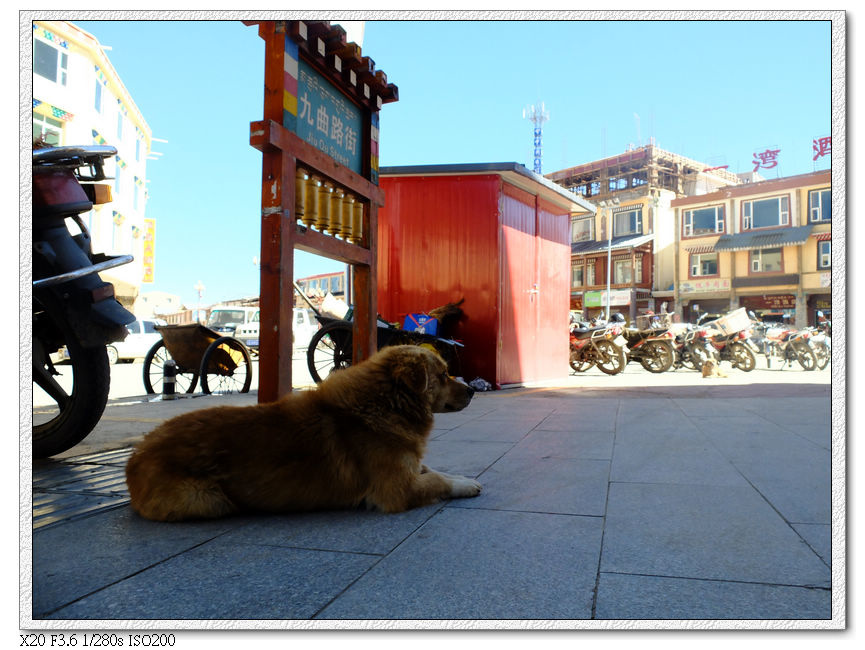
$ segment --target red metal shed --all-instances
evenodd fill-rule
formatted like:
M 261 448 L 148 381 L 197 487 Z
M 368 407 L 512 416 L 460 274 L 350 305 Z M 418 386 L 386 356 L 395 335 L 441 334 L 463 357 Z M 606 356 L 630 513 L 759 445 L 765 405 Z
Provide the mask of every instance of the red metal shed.
M 380 184 L 385 193 L 385 207 L 378 212 L 378 312 L 388 320 L 402 323 L 407 313 L 424 312 L 463 298 L 465 317 L 454 334 L 466 345 L 460 356 L 462 373 L 468 382 L 478 376 L 497 386 L 520 385 L 559 378 L 567 375 L 570 280 L 570 216 L 595 211 L 587 201 L 516 163 L 494 163 L 380 168 Z

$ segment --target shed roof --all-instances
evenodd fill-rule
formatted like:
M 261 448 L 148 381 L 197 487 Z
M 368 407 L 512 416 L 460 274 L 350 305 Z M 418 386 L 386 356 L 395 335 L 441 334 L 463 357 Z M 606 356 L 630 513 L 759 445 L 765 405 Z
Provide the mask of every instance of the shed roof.
M 804 243 L 810 235 L 813 225 L 795 227 L 782 227 L 764 231 L 739 233 L 730 235 L 720 236 L 714 248 L 715 251 L 737 251 L 777 247 L 789 245 L 796 245 Z
M 595 205 L 576 193 L 567 190 L 546 178 L 530 170 L 521 164 L 513 162 L 499 162 L 497 163 L 462 163 L 380 167 L 379 172 L 380 177 L 442 175 L 500 174 L 511 183 L 534 194 L 547 195 L 544 197 L 560 203 L 564 200 L 574 211 L 595 213 L 597 209 Z
M 648 234 L 646 235 L 628 235 L 617 237 L 613 237 L 611 242 L 607 240 L 597 240 L 581 242 L 576 242 L 571 244 L 571 255 L 578 255 L 605 251 L 609 248 L 612 250 L 621 250 L 639 246 L 653 240 L 654 234 Z

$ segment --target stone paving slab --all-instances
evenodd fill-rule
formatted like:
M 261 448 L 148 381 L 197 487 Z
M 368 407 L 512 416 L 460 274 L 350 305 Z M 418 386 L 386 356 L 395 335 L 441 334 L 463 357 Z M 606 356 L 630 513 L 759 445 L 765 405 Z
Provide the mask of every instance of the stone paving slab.
M 549 430 L 545 429 L 546 421 L 512 447 L 508 453 L 509 457 L 530 456 L 540 458 L 610 460 L 613 454 L 614 436 L 614 431 L 592 429 L 576 431 Z
M 601 573 L 599 579 L 596 612 L 596 619 L 635 620 L 658 619 L 686 619 L 691 620 L 714 619 L 760 620 L 765 619 L 831 619 L 831 592 L 826 589 L 807 588 L 749 583 Z
M 439 513 L 323 610 L 317 618 L 348 619 L 583 619 L 590 618 L 601 542 L 602 524 L 601 518 L 466 509 L 447 507 Z
M 514 456 L 508 454 L 478 477 L 484 488 L 478 497 L 453 502 L 455 507 L 474 509 L 491 509 L 596 516 L 604 516 L 609 475 L 609 461 L 554 458 L 550 457 Z
M 241 524 L 239 519 L 183 525 L 161 524 L 140 519 L 127 506 L 35 532 L 33 536 L 33 618 L 39 618 L 66 604 L 131 576 L 170 557 L 183 553 Z
M 814 587 L 830 587 L 830 569 L 765 500 L 750 487 L 625 483 L 612 483 L 610 487 L 601 570 L 607 572 Z
M 632 424 L 617 431 L 614 456 L 611 473 L 611 481 L 638 483 L 669 483 L 732 486 L 745 485 L 745 480 L 728 459 L 715 449 L 707 438 L 692 428 L 648 429 L 641 425 Z
M 309 619 L 380 559 L 376 556 L 354 553 L 339 553 L 253 544 L 237 544 L 217 539 L 189 550 L 59 610 L 52 615 L 51 619 L 224 619 L 228 620 Z

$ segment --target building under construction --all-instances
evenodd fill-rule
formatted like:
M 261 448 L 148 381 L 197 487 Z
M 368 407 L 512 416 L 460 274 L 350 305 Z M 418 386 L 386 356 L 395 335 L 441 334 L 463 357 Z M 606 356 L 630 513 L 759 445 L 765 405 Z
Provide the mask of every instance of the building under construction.
M 726 165 L 713 167 L 661 149 L 651 143 L 615 156 L 547 174 L 547 178 L 595 203 L 612 198 L 621 193 L 636 190 L 668 190 L 674 193 L 677 197 L 708 193 L 724 186 L 741 184 L 743 179 L 728 170 Z
M 712 193 L 726 186 L 737 185 L 754 180 L 731 172 L 724 166 L 712 166 L 660 149 L 651 143 L 618 155 L 547 174 L 547 178 L 598 206 L 598 213 L 571 217 L 571 311 L 582 313 L 582 317 L 608 316 L 611 308 L 622 311 L 632 319 L 644 311 L 674 309 L 675 247 L 675 216 L 670 203 L 677 198 Z

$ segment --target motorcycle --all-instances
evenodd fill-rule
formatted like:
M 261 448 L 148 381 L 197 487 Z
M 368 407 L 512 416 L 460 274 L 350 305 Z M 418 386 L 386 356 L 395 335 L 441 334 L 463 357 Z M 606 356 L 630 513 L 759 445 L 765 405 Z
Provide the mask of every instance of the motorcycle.
M 33 383 L 46 393 L 53 405 L 47 409 L 34 407 L 32 442 L 33 458 L 52 456 L 70 448 L 85 438 L 97 424 L 107 403 L 110 381 L 107 343 L 124 340 L 127 333 L 125 325 L 135 320 L 135 316 L 120 305 L 114 296 L 114 286 L 98 277 L 100 272 L 132 261 L 132 255 L 109 256 L 92 252 L 90 235 L 80 215 L 92 209 L 93 205 L 110 202 L 110 186 L 97 183 L 106 179 L 103 160 L 116 154 L 115 147 L 94 145 L 39 148 L 33 150 L 32 201 L 33 220 L 32 297 L 33 345 L 32 365 Z M 72 372 L 61 372 L 54 364 L 67 359 Z M 66 221 L 73 220 L 79 232 L 73 236 Z
M 618 313 L 609 323 L 596 325 L 575 323 L 569 328 L 570 354 L 569 362 L 572 369 L 577 372 L 583 372 L 596 365 L 604 373 L 613 375 L 623 371 L 625 364 L 625 356 L 623 350 L 614 341 L 623 331 L 622 321 L 625 319 Z
M 673 344 L 673 334 L 666 328 L 639 329 L 635 328 L 623 328 L 623 336 L 626 341 L 626 363 L 636 359 L 648 372 L 659 373 L 667 371 L 672 367 L 675 359 L 675 350 Z
M 762 323 L 757 326 L 758 336 L 761 340 L 768 368 L 771 368 L 773 358 L 782 361 L 782 368 L 791 365 L 796 360 L 804 370 L 814 370 L 818 364 L 817 356 L 808 342 L 811 333 L 806 330 L 797 331 L 781 326 L 774 326 L 770 324 Z
M 682 367 L 700 371 L 707 360 L 711 359 L 720 362 L 720 355 L 709 340 L 709 329 L 686 325 L 674 338 L 674 348 L 676 355 L 673 366 L 675 370 Z
M 709 328 L 708 340 L 714 348 L 720 361 L 729 361 L 733 367 L 748 372 L 752 371 L 756 366 L 755 349 L 750 341 L 750 329 L 744 329 L 734 332 L 718 330 L 709 323 L 704 323 L 704 327 Z M 744 321 L 741 325 L 747 325 L 749 321 L 743 312 Z M 705 315 L 698 320 L 698 325 L 703 324 L 704 318 L 709 315 Z
M 824 330 L 817 327 L 811 327 L 804 329 L 808 334 L 806 341 L 816 356 L 817 369 L 822 370 L 826 368 L 831 360 L 831 343 Z
M 747 329 L 739 332 L 727 335 L 722 334 L 718 334 L 709 338 L 710 342 L 718 352 L 721 361 L 729 361 L 733 367 L 748 372 L 752 371 L 756 366 L 756 358 L 753 350 L 749 347 L 748 340 L 750 335 Z

